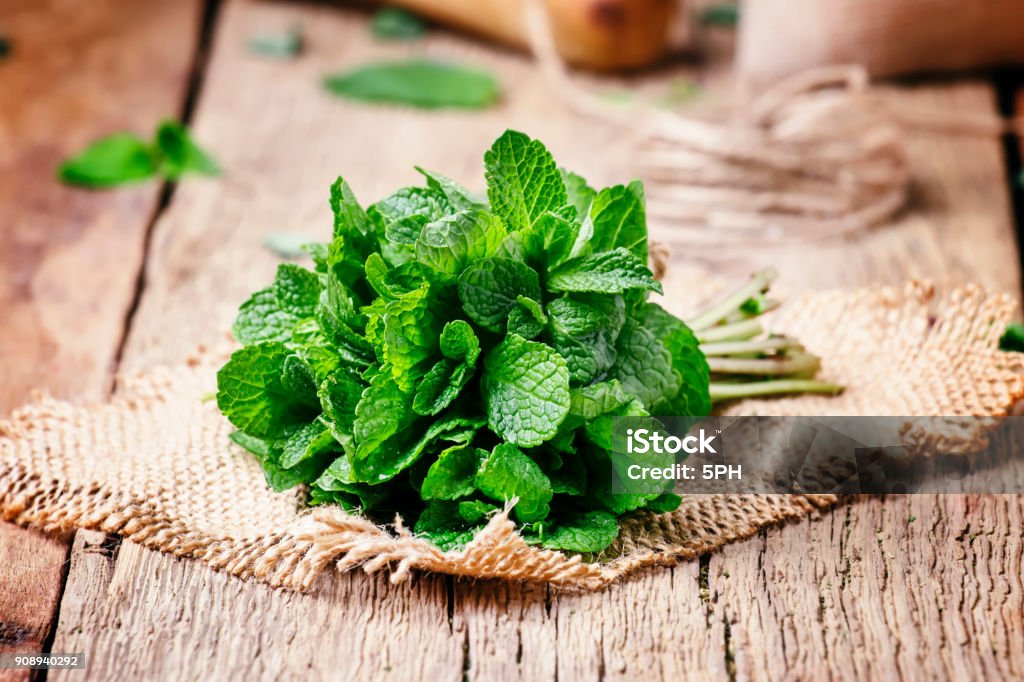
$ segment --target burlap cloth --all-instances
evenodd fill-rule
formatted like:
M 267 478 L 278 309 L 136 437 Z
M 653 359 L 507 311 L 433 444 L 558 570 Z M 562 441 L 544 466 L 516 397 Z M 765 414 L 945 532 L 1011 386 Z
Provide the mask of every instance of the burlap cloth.
M 637 568 L 688 559 L 751 535 L 764 526 L 804 516 L 838 501 L 832 496 L 703 495 L 686 497 L 680 509 L 668 515 L 638 515 L 622 520 L 620 540 L 596 560 L 531 548 L 517 535 L 506 511 L 495 516 L 464 551 L 444 552 L 411 534 L 399 519 L 388 529 L 333 508 L 303 510 L 300 491 L 277 495 L 267 488 L 255 458 L 228 442 L 229 425 L 205 396 L 213 389 L 215 369 L 224 357 L 206 350 L 181 367 L 159 369 L 127 380 L 126 387 L 110 404 L 83 407 L 44 398 L 15 412 L 0 428 L 0 514 L 6 520 L 51 531 L 82 528 L 117 534 L 147 547 L 200 560 L 217 569 L 290 589 L 307 589 L 328 565 L 344 570 L 361 565 L 368 572 L 390 567 L 392 581 L 403 580 L 412 568 L 467 576 L 539 581 L 596 589 Z M 1002 415 L 1024 392 L 1024 368 L 1018 355 L 998 352 L 997 340 L 1016 304 L 1009 297 L 967 287 L 942 295 L 919 283 L 905 288 L 822 293 L 787 302 L 770 326 L 797 336 L 823 359 L 822 376 L 849 387 L 841 397 L 811 396 L 741 402 L 724 408 L 727 413 L 775 415 Z

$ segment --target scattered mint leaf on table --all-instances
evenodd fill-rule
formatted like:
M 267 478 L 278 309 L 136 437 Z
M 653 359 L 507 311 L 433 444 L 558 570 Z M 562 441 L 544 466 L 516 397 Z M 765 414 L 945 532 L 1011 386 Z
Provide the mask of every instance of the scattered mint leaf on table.
M 365 207 L 340 177 L 329 190 L 334 220 L 329 242 L 302 246 L 312 259 L 312 267 L 282 262 L 273 281 L 242 303 L 232 331 L 243 346 L 218 373 L 217 405 L 238 431 L 231 438 L 258 459 L 275 491 L 305 483 L 310 504 L 338 504 L 348 511 L 390 520 L 396 512 L 415 521 L 413 531 L 445 550 L 463 547 L 499 508 L 516 499 L 512 514 L 528 541 L 546 548 L 593 554 L 616 540 L 619 516 L 637 510 L 671 512 L 681 501 L 661 482 L 627 495 L 612 493 L 613 467 L 625 466 L 610 455 L 614 417 L 649 418 L 652 430 L 661 427 L 654 415 L 706 416 L 715 383 L 699 338 L 711 328 L 720 346 L 749 358 L 746 337 L 729 334 L 768 307 L 743 304 L 763 296 L 766 285 L 762 275 L 702 316 L 696 331 L 646 297 L 661 288 L 646 265 L 647 239 L 642 188 L 636 183 L 595 190 L 581 177 L 558 167 L 543 144 L 509 130 L 485 153 L 487 200 L 481 200 L 447 177 L 421 169 L 426 185 L 401 189 Z M 792 381 L 753 383 L 755 393 L 791 391 Z M 800 378 L 802 390 L 834 391 L 836 387 Z M 734 381 L 716 391 L 733 398 L 746 384 Z M 673 456 L 660 454 L 649 459 L 656 466 L 672 465 Z
M 376 12 L 371 20 L 370 24 L 373 35 L 377 40 L 388 41 L 416 40 L 426 33 L 426 26 L 420 18 L 408 11 L 398 7 L 384 7 Z
M 282 33 L 274 34 L 269 33 L 254 36 L 248 40 L 246 44 L 248 49 L 251 53 L 278 59 L 289 59 L 298 56 L 304 48 L 304 33 L 301 25 L 295 24 Z
M 487 72 L 448 63 L 420 58 L 411 60 L 370 63 L 324 79 L 323 84 L 328 92 L 349 99 L 366 102 L 403 105 L 426 109 L 456 108 L 483 109 L 495 103 L 500 96 L 500 87 L 496 79 Z
M 59 178 L 68 184 L 94 188 L 106 188 L 146 180 L 155 176 L 158 168 L 158 160 L 149 144 L 130 133 L 116 133 L 94 142 L 77 155 L 64 162 L 59 169 Z
M 158 127 L 152 142 L 148 143 L 132 133 L 116 133 L 95 141 L 78 154 L 63 162 L 58 170 L 58 178 L 67 184 L 95 189 L 109 188 L 141 181 L 159 176 L 170 181 L 177 181 L 185 173 L 197 173 L 205 175 L 217 175 L 220 171 L 215 161 L 193 141 L 183 125 L 166 119 Z
M 175 121 L 167 120 L 159 125 L 155 137 L 155 145 L 159 153 L 159 171 L 166 179 L 175 181 L 185 173 L 192 172 L 210 176 L 218 175 L 221 171 L 213 158 L 199 147 L 192 139 L 185 127 Z

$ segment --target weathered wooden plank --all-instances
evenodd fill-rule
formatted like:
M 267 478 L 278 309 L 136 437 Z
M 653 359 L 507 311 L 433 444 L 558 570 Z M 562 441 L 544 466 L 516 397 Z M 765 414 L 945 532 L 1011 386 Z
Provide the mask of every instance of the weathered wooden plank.
M 670 570 L 652 569 L 598 594 L 561 593 L 541 588 L 420 576 L 412 585 L 391 586 L 382 576 L 327 575 L 311 595 L 277 593 L 126 543 L 114 560 L 73 561 L 64 605 L 54 647 L 63 650 L 85 649 L 93 654 L 92 680 L 130 671 L 153 677 L 373 677 L 387 673 L 398 679 L 516 679 L 664 678 L 797 677 L 849 676 L 859 646 L 884 655 L 892 634 L 871 615 L 887 609 L 877 583 L 878 567 L 831 589 L 840 591 L 845 617 L 860 639 L 809 632 L 819 613 L 818 590 L 805 590 L 824 569 L 795 563 L 783 610 L 772 607 L 758 547 L 806 528 L 802 523 L 732 547 L 729 554 L 712 558 L 705 578 L 697 561 Z M 559 159 L 600 183 L 620 179 L 627 142 L 619 132 L 561 112 L 524 58 L 475 50 L 464 41 L 437 35 L 417 48 L 500 69 L 511 86 L 501 109 L 477 114 L 411 114 L 390 108 L 369 109 L 330 100 L 316 88 L 320 75 L 348 63 L 409 48 L 372 45 L 358 19 L 334 8 L 231 2 L 225 8 L 195 126 L 228 170 L 222 181 L 184 184 L 154 233 L 147 288 L 124 357 L 128 368 L 178 359 L 200 340 L 218 341 L 232 318 L 238 301 L 269 278 L 275 261 L 259 247 L 265 232 L 294 229 L 321 238 L 328 223 L 324 191 L 337 172 L 344 172 L 360 196 L 374 198 L 413 178 L 412 163 L 437 168 L 480 189 L 480 152 L 506 126 L 519 127 L 549 142 Z M 903 279 L 909 274 L 982 278 L 999 288 L 1016 286 L 1016 265 L 1007 265 L 1005 196 L 993 190 L 984 202 L 985 180 L 977 180 L 976 199 L 964 200 L 945 157 L 980 166 L 989 180 L 999 171 L 988 141 L 920 140 L 912 144 L 918 156 L 939 145 L 942 153 L 922 160 L 922 187 L 943 188 L 930 196 L 955 214 L 947 217 L 934 203 L 919 204 L 909 227 L 877 231 L 861 238 L 876 246 L 849 240 L 809 265 L 806 249 L 778 254 L 800 273 L 789 277 L 789 287 Z M 245 37 L 295 22 L 305 23 L 311 51 L 295 63 L 280 65 L 244 53 Z M 772 555 L 826 556 L 838 575 L 849 547 L 832 528 L 861 513 L 855 505 L 805 526 L 830 529 L 775 549 Z M 961 626 L 959 641 L 979 648 L 979 625 L 996 611 L 1010 613 L 1022 588 L 1007 581 L 1003 605 L 984 601 Z M 968 84 L 967 105 L 957 88 L 930 87 L 919 96 L 988 111 L 991 90 Z M 924 561 L 934 543 L 955 542 L 953 526 L 906 539 L 906 562 Z M 966 216 L 1000 247 L 957 240 L 956 225 Z M 992 537 L 993 553 L 1019 563 L 1019 552 L 1006 538 Z M 941 595 L 954 602 L 978 589 L 969 580 Z M 930 596 L 918 583 L 908 583 L 899 598 L 922 600 Z M 943 554 L 931 563 L 931 572 L 950 569 L 957 561 Z M 892 629 L 902 629 L 909 612 L 891 609 Z M 747 271 L 754 263 L 735 259 L 721 267 Z M 1019 527 L 1019 517 L 1007 511 L 1002 529 Z M 1017 651 L 1008 642 L 1002 664 Z M 1018 631 L 1006 625 L 1006 641 Z M 867 515 L 862 536 L 873 523 Z
M 198 28 L 199 1 L 191 0 L 155 8 L 124 1 L 105 0 L 84 4 L 48 1 L 11 0 L 0 7 L 0 23 L 13 45 L 12 55 L 0 65 L 0 269 L 0 367 L 0 415 L 27 400 L 33 387 L 76 400 L 98 399 L 109 392 L 111 371 L 123 337 L 125 319 L 134 298 L 147 229 L 159 199 L 160 186 L 155 183 L 114 192 L 88 192 L 64 187 L 53 178 L 60 160 L 98 136 L 129 128 L 148 134 L 160 117 L 175 114 L 182 104 Z M 69 542 L 0 523 L 0 651 L 39 651 L 49 635 L 65 570 Z

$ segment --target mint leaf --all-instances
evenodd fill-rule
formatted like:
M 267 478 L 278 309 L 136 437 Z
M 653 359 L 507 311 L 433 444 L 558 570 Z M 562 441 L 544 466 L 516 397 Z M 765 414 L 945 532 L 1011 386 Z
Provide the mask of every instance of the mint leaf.
M 541 544 L 544 548 L 576 552 L 594 553 L 602 551 L 612 544 L 618 536 L 619 528 L 615 516 L 605 511 L 592 511 L 588 512 L 573 514 L 560 519 L 554 529 L 542 539 Z
M 173 181 L 179 179 L 184 173 L 193 172 L 205 175 L 214 176 L 220 173 L 219 167 L 212 157 L 195 143 L 184 126 L 174 121 L 164 120 L 158 128 L 155 137 L 155 146 L 160 152 L 159 170 L 164 177 Z
M 566 189 L 554 160 L 543 144 L 519 132 L 507 130 L 484 155 L 490 207 L 505 223 L 510 231 L 522 230 L 532 226 L 548 211 L 556 211 L 567 203 Z
M 642 263 L 646 264 L 648 257 L 646 222 L 643 189 L 639 182 L 634 182 L 627 186 L 619 185 L 601 190 L 594 199 L 590 210 L 593 224 L 593 235 L 589 243 L 594 252 L 608 251 L 619 248 L 625 249 L 637 257 Z
M 577 215 L 582 219 L 590 215 L 590 209 L 595 197 L 597 193 L 592 187 L 590 187 L 585 179 L 573 172 L 563 168 L 559 168 L 566 190 L 569 203 L 575 207 Z
M 397 385 L 404 391 L 411 391 L 416 380 L 427 371 L 422 365 L 433 356 L 438 348 L 438 331 L 439 325 L 436 315 L 435 303 L 431 296 L 429 285 L 425 285 L 388 303 L 385 308 L 384 320 L 382 361 L 389 366 Z
M 445 196 L 427 188 L 409 187 L 400 190 L 373 205 L 370 210 L 378 215 L 383 225 L 386 238 L 393 243 L 414 245 L 424 225 L 448 215 L 453 212 Z
M 516 304 L 509 314 L 507 324 L 508 333 L 518 335 L 530 341 L 541 334 L 549 320 L 540 303 L 530 298 L 520 295 L 516 299 Z
M 446 176 L 417 166 L 416 170 L 425 177 L 429 188 L 444 196 L 450 206 L 457 211 L 470 209 L 476 210 L 485 208 L 483 203 L 479 201 L 465 188 Z
M 553 495 L 549 481 L 538 465 L 514 445 L 507 443 L 496 446 L 480 466 L 475 478 L 475 485 L 483 494 L 499 502 L 506 502 L 515 497 L 520 498 L 513 510 L 513 515 L 522 522 L 542 521 L 549 514 L 549 504 Z
M 279 265 L 272 289 L 280 309 L 289 313 L 298 318 L 314 316 L 320 300 L 321 287 L 319 276 L 295 264 L 285 263 Z
M 490 429 L 511 443 L 529 447 L 538 445 L 556 434 L 560 424 L 568 412 L 570 402 L 569 389 L 569 373 L 564 359 L 548 346 L 511 334 L 488 355 L 484 364 L 483 392 Z
M 426 109 L 453 108 L 482 109 L 496 103 L 500 94 L 500 86 L 494 77 L 488 73 L 451 64 L 423 59 L 414 59 L 407 61 L 377 62 L 360 66 L 350 71 L 325 78 L 323 82 L 325 88 L 331 93 L 348 99 L 366 102 L 397 104 Z
M 633 320 L 628 320 L 618 339 L 616 348 L 617 354 L 616 361 L 610 372 L 611 377 L 619 381 L 624 391 L 637 397 L 644 405 L 651 406 L 659 405 L 662 401 L 674 398 L 681 388 L 681 377 L 673 368 L 673 358 L 671 354 L 652 332 Z
M 220 369 L 217 375 L 217 403 L 220 410 L 234 426 L 248 435 L 258 438 L 284 438 L 290 430 L 304 422 L 307 413 L 282 383 L 282 367 L 289 352 L 282 343 L 268 342 L 247 346 L 234 352 L 226 365 Z
M 421 496 L 425 499 L 438 499 L 451 500 L 470 495 L 476 490 L 474 478 L 482 460 L 489 453 L 470 447 L 461 445 L 444 450 L 430 467 L 421 487 Z
M 493 254 L 499 246 L 506 235 L 504 225 L 492 214 L 483 210 L 464 210 L 425 225 L 420 233 L 416 243 L 416 258 L 422 263 L 450 276 L 458 276 L 471 262 Z
M 999 340 L 999 349 L 1005 351 L 1024 352 L 1024 324 L 1016 323 L 1012 323 L 1006 326 L 1005 331 Z
M 440 346 L 444 359 L 437 362 L 418 384 L 413 402 L 413 410 L 418 414 L 425 416 L 436 415 L 450 405 L 473 375 L 480 351 L 479 342 L 470 325 L 462 320 L 456 320 L 447 324 L 441 334 Z
M 516 305 L 518 297 L 523 296 L 535 301 L 542 297 L 538 274 L 524 263 L 506 258 L 490 257 L 475 261 L 459 276 L 458 291 L 463 309 L 470 318 L 479 325 L 491 331 L 498 332 Z
M 424 23 L 415 15 L 399 7 L 384 7 L 377 11 L 371 20 L 370 25 L 374 38 L 378 40 L 414 40 L 424 36 L 426 29 Z
M 654 291 L 662 294 L 662 286 L 655 278 L 644 262 L 620 246 L 613 250 L 575 259 L 565 263 L 550 274 L 547 285 L 552 292 L 588 292 L 617 294 L 636 289 Z
M 498 506 L 481 500 L 468 500 L 459 502 L 458 507 L 458 512 L 461 518 L 468 524 L 480 524 L 486 521 L 487 517 L 498 510 Z
M 673 370 L 680 376 L 680 389 L 677 394 L 667 396 L 661 405 L 652 405 L 652 409 L 664 410 L 663 414 L 677 416 L 707 416 L 711 410 L 711 401 L 709 389 L 710 371 L 706 358 L 699 348 L 699 340 L 686 324 L 654 303 L 646 303 L 640 310 L 640 321 L 661 343 L 671 353 Z
M 106 188 L 147 179 L 156 176 L 158 159 L 147 143 L 131 133 L 117 133 L 100 139 L 90 145 L 80 153 L 64 162 L 59 169 L 59 177 L 64 183 L 92 188 Z
M 331 449 L 335 445 L 335 441 L 327 427 L 317 420 L 302 427 L 286 440 L 283 446 L 279 462 L 280 467 L 284 469 L 291 469 L 302 462 Z
M 249 39 L 246 44 L 249 52 L 278 59 L 289 59 L 298 55 L 303 50 L 304 37 L 301 25 L 295 24 L 280 34 L 264 34 L 255 36 Z

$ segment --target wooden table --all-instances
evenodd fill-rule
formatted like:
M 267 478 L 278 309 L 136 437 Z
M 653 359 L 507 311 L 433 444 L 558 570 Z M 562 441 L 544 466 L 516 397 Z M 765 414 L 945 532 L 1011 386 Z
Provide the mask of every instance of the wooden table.
M 362 15 L 325 4 L 181 0 L 170 2 L 8 0 L 0 10 L 0 29 L 13 39 L 14 53 L 0 68 L 0 410 L 12 410 L 36 387 L 76 400 L 98 399 L 116 390 L 115 373 L 179 359 L 198 342 L 219 340 L 243 297 L 270 277 L 276 259 L 260 246 L 267 232 L 296 230 L 320 239 L 328 232 L 327 186 L 340 171 L 366 199 L 415 181 L 413 164 L 436 168 L 480 188 L 482 150 L 506 127 L 520 128 L 548 143 L 560 161 L 599 183 L 626 180 L 628 149 L 620 131 L 573 115 L 545 88 L 529 59 L 436 31 L 423 45 L 374 45 Z M 326 575 L 311 594 L 282 593 L 90 531 L 59 538 L 0 524 L 0 651 L 87 651 L 89 671 L 50 672 L 49 679 L 626 679 L 1011 678 L 1024 676 L 1024 498 L 1017 496 L 921 496 L 868 499 L 760 535 L 672 569 L 652 569 L 596 594 L 573 594 L 540 587 L 422 575 L 400 586 L 360 573 Z M 1002 147 L 999 140 L 914 133 L 907 136 L 915 174 L 914 204 L 897 225 L 816 249 L 778 249 L 755 257 L 779 265 L 788 289 L 900 281 L 916 276 L 984 284 L 1019 294 L 1020 270 Z M 508 89 L 501 107 L 484 113 L 428 114 L 355 106 L 328 97 L 317 87 L 320 75 L 372 56 L 424 50 L 502 70 Z M 227 170 L 220 180 L 189 180 L 172 189 L 154 183 L 92 194 L 61 187 L 52 177 L 58 160 L 100 135 L 126 128 L 147 134 L 162 116 L 182 116 Z M 973 79 L 902 87 L 891 97 L 979 113 L 996 111 L 994 88 L 986 80 Z M 305 26 L 310 50 L 295 62 L 278 62 L 247 54 L 244 43 L 253 33 L 280 31 L 296 20 Z M 760 263 L 732 253 L 713 265 L 717 272 L 737 276 Z M 689 75 L 713 82 L 714 67 L 704 66 Z

